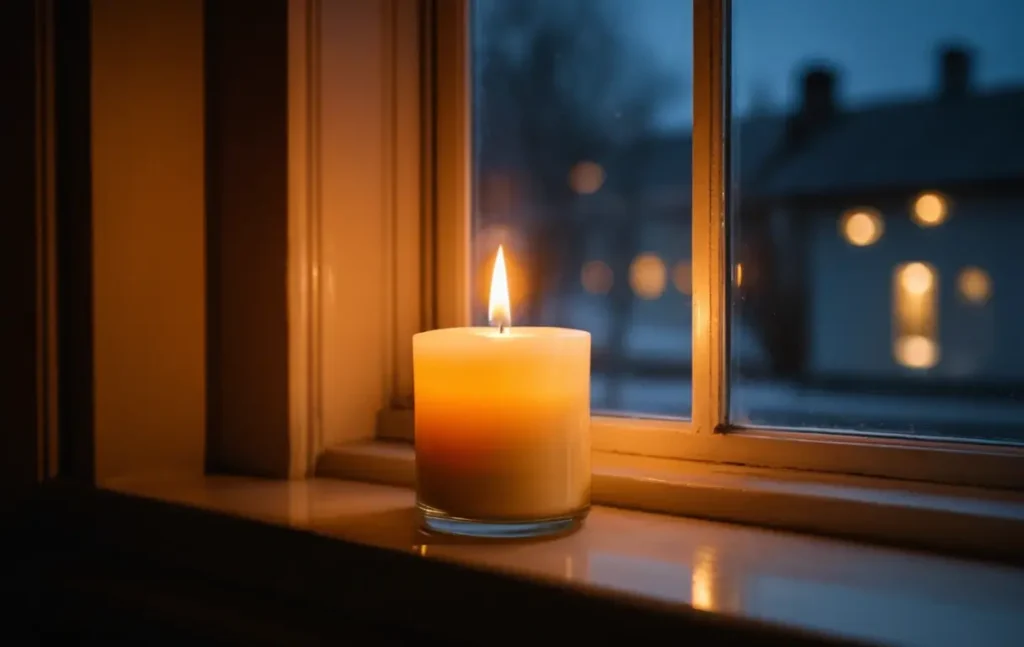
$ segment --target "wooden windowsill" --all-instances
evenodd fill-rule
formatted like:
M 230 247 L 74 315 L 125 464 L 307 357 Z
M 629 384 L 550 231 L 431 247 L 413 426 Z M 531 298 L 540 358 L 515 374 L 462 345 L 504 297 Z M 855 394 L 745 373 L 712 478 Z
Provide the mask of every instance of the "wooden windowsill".
M 1020 492 L 941 485 L 897 480 L 642 457 L 595 451 L 593 459 L 593 501 L 598 504 L 793 531 L 1014 564 L 1024 564 L 1024 496 Z M 374 441 L 331 447 L 321 457 L 316 473 L 321 476 L 408 487 L 415 486 L 415 456 L 410 443 Z
M 262 571 L 279 586 L 305 591 L 329 590 L 352 604 L 369 605 L 370 598 L 390 591 L 396 622 L 450 623 L 475 614 L 500 614 L 477 618 L 499 622 L 502 614 L 518 615 L 519 626 L 503 629 L 511 641 L 544 613 L 562 614 L 568 623 L 577 600 L 594 634 L 625 625 L 602 616 L 612 608 L 627 611 L 640 601 L 651 616 L 633 620 L 650 629 L 670 616 L 688 636 L 724 636 L 706 631 L 753 631 L 751 635 L 792 645 L 802 635 L 913 645 L 1020 644 L 1024 639 L 1024 616 L 1019 615 L 1019 601 L 1024 598 L 1024 569 L 723 523 L 596 506 L 581 532 L 553 540 L 500 543 L 457 541 L 426 537 L 416 530 L 412 489 L 330 479 L 292 482 L 213 476 L 188 480 L 171 478 L 119 480 L 104 485 L 118 494 L 113 508 L 102 517 L 118 527 L 110 532 L 123 544 L 166 552 L 165 558 L 183 564 L 205 559 L 223 569 L 234 569 L 258 580 Z M 278 536 L 253 563 L 252 552 L 260 550 L 255 527 L 285 528 L 318 544 L 287 543 Z M 183 510 L 258 523 L 240 534 L 192 522 Z M 422 570 L 433 564 L 493 575 L 489 581 L 461 580 L 462 574 Z M 378 551 L 342 560 L 332 546 L 363 546 Z M 590 594 L 579 598 L 547 598 L 572 589 Z M 501 603 L 505 583 L 519 591 Z M 379 564 L 381 547 L 393 562 Z M 145 512 L 159 501 L 161 513 Z

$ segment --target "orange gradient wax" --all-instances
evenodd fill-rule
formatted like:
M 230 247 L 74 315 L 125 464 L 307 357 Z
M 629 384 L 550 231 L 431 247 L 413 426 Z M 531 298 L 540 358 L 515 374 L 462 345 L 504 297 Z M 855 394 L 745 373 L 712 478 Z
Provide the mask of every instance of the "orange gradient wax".
M 590 336 L 587 332 L 560 328 L 516 327 L 499 332 L 497 328 L 450 328 L 414 335 L 415 437 L 419 502 L 454 517 L 483 520 L 524 520 L 560 517 L 590 506 Z

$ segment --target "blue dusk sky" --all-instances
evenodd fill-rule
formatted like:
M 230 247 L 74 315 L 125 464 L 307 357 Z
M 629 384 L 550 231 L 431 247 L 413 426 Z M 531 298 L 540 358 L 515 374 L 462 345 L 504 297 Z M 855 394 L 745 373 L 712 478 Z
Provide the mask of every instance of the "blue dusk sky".
M 800 70 L 810 63 L 831 62 L 840 73 L 840 99 L 847 105 L 856 105 L 898 95 L 920 95 L 935 91 L 938 69 L 938 48 L 945 43 L 971 46 L 976 57 L 972 72 L 975 87 L 984 89 L 1024 83 L 1024 0 L 733 0 L 733 71 L 734 111 L 741 114 L 747 112 L 755 96 L 778 108 L 791 107 L 797 99 Z M 692 6 L 690 0 L 622 0 L 617 3 L 625 35 L 671 71 L 678 71 L 681 78 L 690 79 L 692 62 Z M 659 119 L 665 127 L 687 127 L 690 122 L 690 93 L 666 106 Z

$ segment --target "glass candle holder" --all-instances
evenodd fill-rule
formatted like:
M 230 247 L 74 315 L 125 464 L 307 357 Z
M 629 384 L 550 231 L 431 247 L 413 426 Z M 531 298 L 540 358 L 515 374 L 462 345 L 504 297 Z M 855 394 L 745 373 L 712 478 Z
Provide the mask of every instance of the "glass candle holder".
M 532 536 L 565 532 L 578 527 L 589 512 L 591 483 L 590 454 L 590 334 L 584 331 L 546 327 L 490 328 L 447 328 L 418 334 L 413 337 L 417 484 L 418 507 L 425 530 L 450 534 L 502 537 Z

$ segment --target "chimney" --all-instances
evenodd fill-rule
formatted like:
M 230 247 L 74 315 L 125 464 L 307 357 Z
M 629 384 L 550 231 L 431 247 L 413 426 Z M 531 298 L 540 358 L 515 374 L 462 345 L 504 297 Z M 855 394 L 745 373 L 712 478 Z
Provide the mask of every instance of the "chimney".
M 823 66 L 816 66 L 807 69 L 803 75 L 802 100 L 800 108 L 800 115 L 802 119 L 816 125 L 823 123 L 832 117 L 836 110 L 835 88 L 836 84 L 836 74 L 832 68 Z
M 826 66 L 813 66 L 806 69 L 802 77 L 802 93 L 799 107 L 795 115 L 790 117 L 788 127 L 788 136 L 790 145 L 799 146 L 809 138 L 815 135 L 835 117 L 838 111 L 838 105 L 836 97 L 837 75 L 833 68 Z
M 966 96 L 970 90 L 971 53 L 964 48 L 956 46 L 946 46 L 941 51 L 940 58 L 941 62 L 940 95 L 943 99 L 952 99 Z

